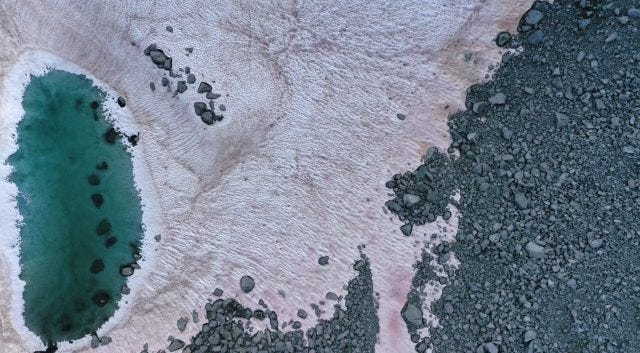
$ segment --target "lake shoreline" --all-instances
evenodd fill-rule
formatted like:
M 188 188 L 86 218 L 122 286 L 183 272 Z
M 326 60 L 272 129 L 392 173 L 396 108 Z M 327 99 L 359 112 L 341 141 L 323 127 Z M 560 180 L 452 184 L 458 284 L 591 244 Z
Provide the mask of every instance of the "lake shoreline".
M 17 150 L 17 125 L 25 113 L 22 107 L 22 100 L 27 86 L 31 80 L 31 76 L 41 76 L 54 69 L 86 76 L 94 86 L 106 93 L 103 105 L 105 118 L 124 135 L 131 135 L 139 133 L 130 111 L 119 106 L 116 101 L 119 96 L 101 81 L 86 71 L 72 63 L 45 51 L 29 51 L 22 54 L 19 59 L 9 71 L 2 92 L 6 102 L 2 107 L 0 113 L 8 119 L 2 120 L 2 130 L 10 132 L 10 138 L 4 138 L 0 143 L 0 156 L 4 162 L 0 168 L 0 218 L 3 224 L 13 224 L 6 231 L 5 237 L 0 240 L 0 249 L 8 264 L 9 278 L 2 279 L 9 282 L 11 302 L 10 319 L 19 336 L 30 350 L 44 349 L 44 343 L 26 327 L 24 317 L 24 301 L 23 297 L 25 282 L 19 278 L 20 270 L 19 248 L 20 250 L 19 227 L 22 217 L 18 211 L 16 198 L 18 191 L 16 186 L 7 180 L 13 168 L 7 164 L 7 158 Z M 162 234 L 158 208 L 151 182 L 144 165 L 142 146 L 138 145 L 134 148 L 123 139 L 125 145 L 132 158 L 134 183 L 142 202 L 142 220 L 143 228 L 141 269 L 128 279 L 127 284 L 131 291 L 129 295 L 123 296 L 114 315 L 97 330 L 98 336 L 125 321 L 130 314 L 129 305 L 135 301 L 138 290 L 143 284 L 155 261 L 153 254 L 160 244 L 153 238 L 158 234 Z M 92 336 L 87 336 L 72 343 L 64 342 L 58 344 L 59 351 L 70 351 L 88 345 Z

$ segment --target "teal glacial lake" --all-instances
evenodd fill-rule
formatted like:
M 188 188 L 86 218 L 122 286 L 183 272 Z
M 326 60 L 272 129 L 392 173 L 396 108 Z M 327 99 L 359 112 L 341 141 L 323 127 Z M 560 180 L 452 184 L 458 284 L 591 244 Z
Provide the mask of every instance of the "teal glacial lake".
M 25 114 L 17 127 L 17 150 L 7 161 L 14 168 L 10 180 L 18 186 L 17 206 L 24 221 L 20 224 L 20 278 L 26 283 L 24 291 L 24 316 L 27 327 L 50 346 L 58 342 L 74 340 L 94 332 L 114 314 L 132 268 L 139 257 L 142 234 L 142 215 L 140 198 L 134 182 L 132 158 L 119 134 L 104 116 L 103 105 L 107 95 L 85 76 L 53 69 L 42 76 L 32 76 L 26 88 L 22 103 Z

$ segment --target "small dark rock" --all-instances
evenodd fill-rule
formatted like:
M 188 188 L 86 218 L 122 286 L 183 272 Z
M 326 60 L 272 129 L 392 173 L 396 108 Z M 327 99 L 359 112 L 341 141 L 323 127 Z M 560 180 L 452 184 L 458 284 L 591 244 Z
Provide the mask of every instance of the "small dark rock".
M 178 80 L 176 91 L 179 93 L 184 93 L 187 89 L 186 81 L 181 81 L 183 80 L 179 81 Z
M 102 236 L 100 235 L 104 235 L 110 232 L 112 227 L 111 226 L 110 222 L 105 218 L 100 221 L 97 227 L 96 234 Z
M 97 165 L 96 168 L 96 169 L 101 170 L 106 170 L 108 169 L 108 165 L 106 161 L 103 161 Z
M 173 27 L 169 25 L 167 25 L 165 29 L 167 29 L 165 30 L 171 33 L 173 32 Z
M 181 318 L 177 320 L 177 327 L 180 332 L 184 332 L 184 331 L 186 328 L 187 322 L 188 324 L 188 319 L 186 318 Z
M 193 74 L 188 74 L 187 81 L 187 83 L 191 84 L 195 83 L 196 79 L 195 75 Z M 185 67 L 185 72 L 187 71 Z
M 92 297 L 92 301 L 98 306 L 101 307 L 107 304 L 110 300 L 110 296 L 108 292 L 104 290 L 97 290 Z
M 399 113 L 396 115 L 399 120 L 405 120 L 406 116 L 407 115 Z
M 201 119 L 204 123 L 208 125 L 212 125 L 214 121 L 214 115 L 211 110 L 207 110 L 201 114 Z
M 418 307 L 412 304 L 407 302 L 401 311 L 401 315 L 404 320 L 407 324 L 419 329 L 423 324 L 423 317 L 421 308 Z
M 100 104 L 96 101 L 92 101 L 90 105 L 91 109 L 96 110 L 98 109 L 99 105 Z
M 139 134 L 134 134 L 128 137 L 128 141 L 132 146 L 136 146 L 138 144 L 139 140 Z
M 168 57 L 169 58 L 166 58 L 163 64 L 163 68 L 170 71 L 172 68 L 172 58 Z
M 254 280 L 251 276 L 245 275 L 240 280 L 240 286 L 241 290 L 245 293 L 249 293 L 250 292 L 254 289 L 255 285 L 255 281 Z
M 196 115 L 198 116 L 202 116 L 202 115 L 207 109 L 206 103 L 202 102 L 195 102 L 194 105 L 194 110 Z
M 101 259 L 97 259 L 93 261 L 90 267 L 90 272 L 94 274 L 101 272 L 104 270 L 105 264 L 104 266 L 104 261 Z
M 221 94 L 219 94 L 211 92 L 207 92 L 206 97 L 208 99 L 216 99 L 221 97 Z
M 169 352 L 173 352 L 178 350 L 184 347 L 185 343 L 182 341 L 178 339 L 174 339 L 171 343 L 168 348 Z
M 95 174 L 91 174 L 88 178 L 88 183 L 93 186 L 96 186 L 100 184 L 100 178 L 99 176 Z
M 216 296 L 222 296 L 223 292 L 223 290 L 219 288 L 215 288 L 213 292 L 213 295 Z
M 117 102 L 120 107 L 124 107 L 126 106 L 126 102 L 124 98 L 122 97 L 118 97 L 117 100 Z
M 298 317 L 302 319 L 306 319 L 308 316 L 307 312 L 306 311 L 302 309 L 298 309 L 297 314 Z
M 104 201 L 104 197 L 99 193 L 95 193 L 91 195 L 91 199 L 93 203 L 96 208 L 100 208 L 103 205 Z
M 506 47 L 510 44 L 512 37 L 510 33 L 505 31 L 501 32 L 499 32 L 496 38 L 496 45 L 499 47 Z
M 157 50 L 157 48 L 156 44 L 151 44 L 146 48 L 144 50 L 144 54 L 148 56 L 149 56 L 151 51 L 153 51 Z
M 253 317 L 259 320 L 261 320 L 265 319 L 266 316 L 264 310 L 258 309 L 257 309 L 253 311 Z
M 329 261 L 329 256 L 321 256 L 318 260 L 318 264 L 322 266 L 324 266 L 328 265 Z
M 408 223 L 400 227 L 401 232 L 406 236 L 410 236 L 412 232 L 412 225 Z
M 168 78 L 164 77 L 161 80 L 161 84 L 163 87 L 167 87 L 169 85 L 169 81 Z
M 150 82 L 149 85 L 151 90 L 154 91 L 156 90 L 155 84 L 154 82 Z
M 209 84 L 205 82 L 201 82 L 197 90 L 198 93 L 202 93 L 211 92 L 212 88 Z
M 110 128 L 105 134 L 104 136 L 107 143 L 111 144 L 115 144 L 118 134 L 114 128 Z
M 105 244 L 106 248 L 110 248 L 116 244 L 117 242 L 117 238 L 113 236 L 110 236 L 105 242 Z

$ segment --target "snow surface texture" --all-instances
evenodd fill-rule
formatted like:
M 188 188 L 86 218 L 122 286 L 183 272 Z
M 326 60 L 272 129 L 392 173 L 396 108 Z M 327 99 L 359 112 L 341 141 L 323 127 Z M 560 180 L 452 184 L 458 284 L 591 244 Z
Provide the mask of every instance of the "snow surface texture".
M 11 72 L 20 72 L 21 66 L 46 62 L 48 52 L 89 73 L 103 85 L 125 97 L 135 123 L 131 125 L 140 130 L 139 157 L 135 157 L 136 180 L 143 193 L 143 200 L 162 217 L 150 224 L 163 237 L 158 247 L 147 237 L 142 271 L 125 307 L 97 333 L 113 337 L 113 342 L 92 352 L 135 352 L 147 341 L 151 352 L 166 347 L 168 334 L 187 341 L 200 327 L 190 322 L 183 334 L 176 331 L 176 320 L 202 308 L 216 286 L 248 307 L 255 308 L 260 297 L 284 319 L 294 318 L 297 310 L 324 299 L 325 292 L 344 294 L 342 287 L 354 275 L 349 266 L 359 256 L 357 246 L 365 243 L 380 304 L 380 334 L 377 352 L 413 352 L 413 348 L 400 315 L 423 244 L 440 228 L 455 226 L 456 219 L 416 228 L 409 239 L 400 233 L 398 220 L 382 211 L 388 196 L 384 183 L 395 172 L 416 168 L 428 146 L 447 147 L 446 116 L 462 107 L 466 87 L 483 79 L 488 65 L 499 60 L 499 51 L 492 42 L 498 30 L 511 30 L 532 1 L 486 1 L 482 0 L 396 1 L 383 4 L 355 1 L 331 4 L 232 1 L 212 5 L 207 1 L 154 2 L 146 1 L 0 1 L 0 148 L 6 157 L 15 131 L 19 102 L 7 100 L 23 89 L 19 80 L 10 80 Z M 158 84 L 164 72 L 157 69 L 141 51 L 152 42 L 173 57 L 174 68 L 190 66 L 199 80 L 209 80 L 227 108 L 224 121 L 208 128 L 194 115 L 192 103 L 199 97 L 193 88 L 175 98 Z M 0 252 L 0 351 L 27 352 L 41 347 L 25 331 L 19 312 L 21 286 L 16 276 L 15 248 Z M 3 231 L 19 219 L 11 203 L 3 199 L 0 210 Z M 239 278 L 246 274 L 256 278 L 256 288 L 249 294 L 240 293 Z M 62 352 L 87 350 L 88 339 L 61 348 Z M 316 262 L 320 255 L 330 255 L 330 265 L 322 267 Z M 313 315 L 303 322 L 303 329 L 314 324 Z M 193 54 L 185 56 L 184 47 L 195 47 Z M 331 317 L 331 304 L 327 304 L 325 318 Z M 158 88 L 154 93 L 148 87 L 152 80 Z M 404 121 L 396 118 L 397 112 L 408 116 Z M 172 34 L 165 30 L 166 24 L 175 28 Z

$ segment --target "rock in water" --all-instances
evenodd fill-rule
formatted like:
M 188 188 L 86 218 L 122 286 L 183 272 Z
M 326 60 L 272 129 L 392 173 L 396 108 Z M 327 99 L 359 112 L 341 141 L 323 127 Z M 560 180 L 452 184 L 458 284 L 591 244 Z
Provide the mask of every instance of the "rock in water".
M 120 274 L 123 276 L 131 276 L 134 272 L 134 271 L 133 267 L 126 265 L 128 266 L 122 266 L 120 270 Z
M 90 272 L 94 274 L 98 273 L 103 271 L 105 266 L 103 260 L 101 259 L 97 259 L 93 261 L 90 267 Z
M 97 290 L 92 297 L 92 301 L 98 306 L 101 307 L 106 305 L 110 300 L 110 296 L 106 291 L 102 290 Z
M 96 232 L 98 236 L 104 235 L 110 232 L 111 230 L 111 225 L 109 221 L 106 218 L 101 220 L 97 227 Z

